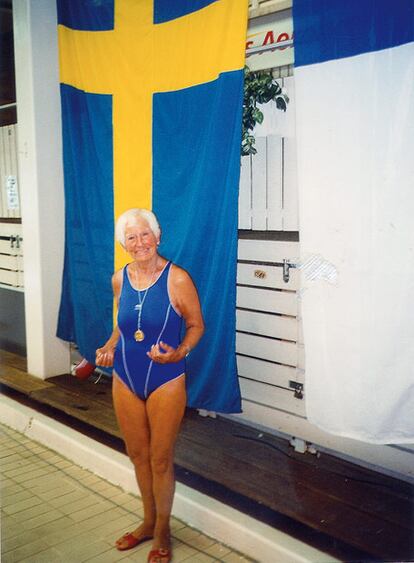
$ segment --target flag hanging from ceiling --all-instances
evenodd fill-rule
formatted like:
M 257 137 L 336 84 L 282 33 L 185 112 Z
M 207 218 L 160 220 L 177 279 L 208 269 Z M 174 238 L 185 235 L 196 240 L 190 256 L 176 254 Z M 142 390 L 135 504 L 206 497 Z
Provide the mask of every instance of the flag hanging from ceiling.
M 372 443 L 408 443 L 414 441 L 414 329 L 413 314 L 414 292 L 414 158 L 414 3 L 410 0 L 389 1 L 385 0 L 295 0 L 293 7 L 295 42 L 295 65 L 302 286 L 301 298 L 306 362 L 306 407 L 309 420 L 328 432 Z
M 82 355 L 93 363 L 96 349 L 105 342 L 112 330 L 112 293 L 110 283 L 112 272 L 128 262 L 128 257 L 114 242 L 114 219 L 129 208 L 142 207 L 152 209 L 158 217 L 163 231 L 160 253 L 187 270 L 194 279 L 200 295 L 206 326 L 205 336 L 187 361 L 188 406 L 221 412 L 240 412 L 240 398 L 235 359 L 235 316 L 238 186 L 239 175 L 244 54 L 247 19 L 247 0 L 99 0 L 58 0 L 58 16 L 66 210 L 65 262 L 58 334 L 63 339 L 76 342 Z

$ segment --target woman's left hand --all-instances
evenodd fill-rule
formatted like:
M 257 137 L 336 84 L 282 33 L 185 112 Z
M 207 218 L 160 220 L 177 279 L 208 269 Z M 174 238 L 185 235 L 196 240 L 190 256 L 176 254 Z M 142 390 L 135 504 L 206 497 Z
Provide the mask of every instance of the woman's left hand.
M 160 340 L 159 344 L 152 345 L 150 350 L 147 354 L 154 362 L 162 364 L 170 363 L 174 363 L 179 361 L 183 359 L 186 354 L 177 348 L 176 349 L 161 341 Z

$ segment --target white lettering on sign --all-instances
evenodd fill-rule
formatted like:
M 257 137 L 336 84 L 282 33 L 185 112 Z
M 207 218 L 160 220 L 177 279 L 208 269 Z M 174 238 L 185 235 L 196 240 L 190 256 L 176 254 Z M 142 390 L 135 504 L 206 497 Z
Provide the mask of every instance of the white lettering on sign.
M 247 34 L 246 49 L 246 65 L 252 70 L 257 70 L 293 64 L 294 55 L 292 46 L 275 49 L 262 53 L 249 55 L 248 49 L 253 47 L 264 46 L 288 40 L 293 38 L 293 23 L 290 9 L 285 11 L 264 16 L 250 20 Z

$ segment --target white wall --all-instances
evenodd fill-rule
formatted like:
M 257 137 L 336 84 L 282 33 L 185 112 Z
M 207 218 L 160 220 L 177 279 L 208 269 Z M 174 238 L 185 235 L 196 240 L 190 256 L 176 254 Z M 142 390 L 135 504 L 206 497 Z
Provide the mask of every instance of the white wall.
M 68 344 L 55 337 L 60 296 L 64 245 L 64 205 L 61 128 L 58 64 L 56 0 L 13 0 L 13 7 L 18 125 L 18 150 L 24 247 L 25 299 L 28 371 L 34 375 L 43 378 L 69 371 L 70 364 Z

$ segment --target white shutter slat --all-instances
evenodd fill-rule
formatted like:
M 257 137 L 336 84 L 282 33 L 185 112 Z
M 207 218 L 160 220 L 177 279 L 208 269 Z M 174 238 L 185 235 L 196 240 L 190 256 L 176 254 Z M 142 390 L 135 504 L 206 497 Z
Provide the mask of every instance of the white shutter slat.
M 283 260 L 286 259 L 293 263 L 297 263 L 299 260 L 299 243 L 295 242 L 260 240 L 240 239 L 238 245 L 238 260 L 249 260 L 259 262 L 278 262 L 283 263 Z
M 15 240 L 12 247 L 11 237 L 21 236 L 22 228 L 22 224 L 8 223 L 0 223 L 0 237 L 5 237 L 0 239 L 0 284 L 11 286 L 15 288 L 23 288 L 24 283 L 23 278 L 23 249 L 22 240 L 19 241 L 19 248 L 17 248 L 17 243 Z
M 236 326 L 237 330 L 286 340 L 295 341 L 297 340 L 297 322 L 295 318 L 289 317 L 279 316 L 250 311 L 238 310 L 236 313 Z
M 256 140 L 255 147 L 258 153 L 252 156 L 252 228 L 255 230 L 266 230 L 267 226 L 267 219 L 266 182 L 266 137 L 257 137 Z
M 282 182 L 282 137 L 275 135 L 269 135 L 267 138 L 267 191 L 268 213 L 267 230 L 282 230 L 283 226 L 282 207 L 282 191 L 283 187 Z
M 6 270 L 4 270 L 0 269 L 0 284 L 5 284 L 13 286 L 18 287 L 22 285 L 20 282 L 20 274 L 22 273 Z
M 286 341 L 276 340 L 259 336 L 241 333 L 237 333 L 236 338 L 236 352 L 242 354 L 258 358 L 265 359 L 294 367 L 297 365 L 297 347 L 296 343 Z
M 251 184 L 251 156 L 245 156 L 241 158 L 241 168 L 239 190 L 239 229 L 243 229 L 250 230 L 252 227 L 252 208 L 251 193 L 252 189 Z
M 237 355 L 237 362 L 238 372 L 240 376 L 265 383 L 280 386 L 285 388 L 289 388 L 289 382 L 292 381 L 300 383 L 303 383 L 303 373 L 293 367 L 269 362 L 263 360 L 240 355 Z
M 283 277 L 283 268 L 280 266 L 274 266 L 249 264 L 239 263 L 237 269 L 237 283 L 241 284 L 289 290 L 296 290 L 298 286 L 298 271 L 295 269 L 289 269 L 289 282 L 284 282 Z
M 261 311 L 277 313 L 293 316 L 296 316 L 297 310 L 297 303 L 296 294 L 292 292 L 276 291 L 257 288 L 243 287 L 238 287 L 236 303 L 238 307 Z
M 0 254 L 6 254 L 14 256 L 17 255 L 18 251 L 15 247 L 13 249 L 9 240 L 0 240 Z
M 279 409 L 295 415 L 305 416 L 305 407 L 304 400 L 295 398 L 293 391 L 283 389 L 251 380 L 240 378 L 240 386 L 243 399 L 250 400 L 265 406 Z
M 22 236 L 22 225 L 17 223 L 15 224 L 5 223 L 1 223 L 0 221 L 0 236 L 4 236 L 9 237 L 13 235 L 17 235 Z
M 19 256 L 6 255 L 0 254 L 0 268 L 6 269 L 8 270 L 17 271 L 21 269 L 20 266 Z

